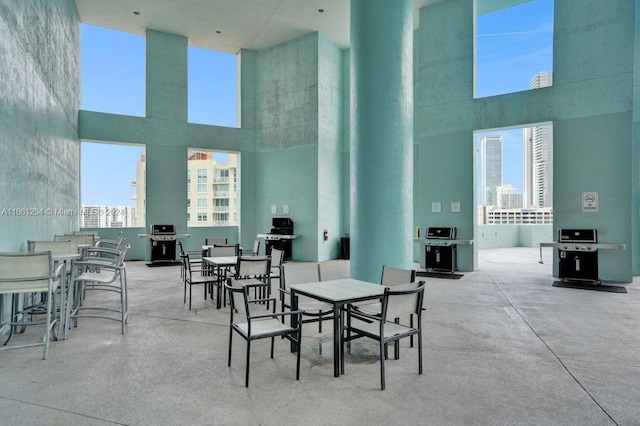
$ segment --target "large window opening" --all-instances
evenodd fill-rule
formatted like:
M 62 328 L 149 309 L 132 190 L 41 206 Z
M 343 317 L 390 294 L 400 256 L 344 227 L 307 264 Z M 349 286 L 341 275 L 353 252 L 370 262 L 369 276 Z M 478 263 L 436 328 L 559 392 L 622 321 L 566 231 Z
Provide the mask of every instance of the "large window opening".
M 135 116 L 146 116 L 145 61 L 145 38 L 141 36 L 85 24 L 81 24 L 82 108 L 84 110 Z
M 86 228 L 145 227 L 145 191 L 146 187 L 145 160 L 145 146 L 89 142 L 83 141 L 81 145 L 81 202 L 82 208 L 81 227 Z
M 475 75 L 474 85 L 475 97 L 479 98 L 552 86 L 553 58 L 553 18 L 554 0 L 506 0 L 499 2 L 492 0 L 476 0 L 475 39 Z
M 192 123 L 232 127 L 238 127 L 237 112 L 237 55 L 189 46 L 188 51 L 188 121 Z
M 478 225 L 496 225 L 551 224 L 553 220 L 553 134 L 552 123 L 540 123 L 526 127 L 495 129 L 488 131 L 479 131 L 475 133 L 475 138 L 477 173 L 476 179 L 477 221 Z
M 236 183 L 238 164 L 238 154 L 218 152 L 194 148 L 188 149 L 187 208 L 188 227 L 204 226 L 237 226 L 237 220 L 239 211 L 238 194 Z M 191 201 L 194 197 L 198 201 Z M 192 184 L 195 188 L 191 189 Z

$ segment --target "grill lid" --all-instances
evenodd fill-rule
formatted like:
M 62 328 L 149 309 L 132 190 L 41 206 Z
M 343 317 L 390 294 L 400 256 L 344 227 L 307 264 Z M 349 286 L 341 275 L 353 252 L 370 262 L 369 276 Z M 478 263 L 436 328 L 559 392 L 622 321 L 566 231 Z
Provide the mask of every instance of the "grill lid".
M 154 235 L 174 235 L 176 234 L 175 225 L 152 225 L 150 226 L 151 234 Z
M 593 243 L 597 243 L 597 229 L 558 229 L 558 242 L 562 242 Z
M 289 228 L 293 229 L 294 225 L 293 221 L 288 217 L 273 217 L 272 220 L 272 227 L 275 228 Z
M 428 227 L 427 232 L 426 239 L 443 239 L 452 240 L 456 238 L 456 227 Z

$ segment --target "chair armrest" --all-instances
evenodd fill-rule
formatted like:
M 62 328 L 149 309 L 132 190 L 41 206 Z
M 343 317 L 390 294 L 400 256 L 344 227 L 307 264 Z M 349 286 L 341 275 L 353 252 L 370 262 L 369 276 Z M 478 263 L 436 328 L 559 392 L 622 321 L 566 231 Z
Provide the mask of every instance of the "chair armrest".
M 249 288 L 254 287 L 262 287 L 269 286 L 269 283 L 247 283 L 242 285 Z M 241 283 L 241 280 L 237 280 L 240 281 Z
M 297 311 L 279 312 L 267 314 L 263 314 L 254 316 L 250 316 L 247 318 L 251 319 L 270 318 L 272 318 L 276 316 L 289 316 L 296 315 L 301 316 L 304 312 L 300 310 L 295 310 Z
M 108 245 L 117 246 L 117 241 L 115 240 L 105 240 L 101 239 L 96 243 L 96 247 L 102 247 L 104 244 Z
M 57 277 L 61 277 L 61 273 L 63 268 L 66 266 L 63 262 L 60 262 L 56 267 L 52 275 L 54 278 Z
M 352 305 L 348 305 L 346 312 L 359 317 L 364 317 L 370 319 L 374 321 L 379 321 L 382 319 L 380 315 L 369 314 L 361 311 L 356 306 Z
M 78 261 L 74 263 L 74 265 L 79 266 L 94 266 L 102 268 L 110 269 L 114 270 L 119 269 L 127 265 L 123 263 L 122 266 L 119 265 L 114 262 L 96 261 L 90 260 L 86 260 L 88 261 L 82 260 L 84 261 Z
M 95 247 L 91 247 L 86 249 L 87 253 L 105 253 L 110 254 L 117 255 L 120 253 L 116 250 L 111 248 Z
M 263 298 L 261 299 L 256 299 L 248 300 L 248 303 L 254 303 L 269 302 L 273 302 L 275 307 L 276 298 Z

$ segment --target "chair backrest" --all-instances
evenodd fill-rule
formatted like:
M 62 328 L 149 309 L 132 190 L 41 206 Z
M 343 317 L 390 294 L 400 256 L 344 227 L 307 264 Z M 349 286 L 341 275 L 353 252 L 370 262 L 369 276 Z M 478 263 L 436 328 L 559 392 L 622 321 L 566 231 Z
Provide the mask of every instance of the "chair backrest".
M 51 274 L 52 268 L 51 252 L 36 252 L 34 253 L 0 253 L 0 294 L 43 292 L 48 291 L 52 278 Z
M 248 277 L 265 277 L 270 275 L 271 259 L 269 256 L 258 256 L 244 257 L 240 256 L 237 261 L 235 278 L 238 279 Z
M 227 245 L 228 243 L 227 238 L 206 238 L 205 241 L 205 245 L 212 245 L 210 246 L 217 245 Z
M 78 252 L 78 248 L 76 243 L 72 241 L 28 241 L 28 252 L 40 252 L 49 251 L 53 254 L 73 254 Z
M 99 236 L 97 232 L 95 231 L 74 231 L 74 234 L 77 235 L 93 235 L 94 239 L 94 241 L 99 239 Z
M 384 294 L 382 311 L 385 316 L 386 320 L 391 322 L 395 319 L 403 315 L 412 314 L 416 314 L 421 318 L 421 311 L 424 293 L 424 281 L 396 285 L 391 288 L 386 288 Z
M 186 252 L 182 251 L 180 255 L 183 261 L 186 273 L 190 275 L 192 271 L 190 255 Z
M 318 263 L 308 263 L 310 264 L 294 265 L 284 265 L 281 280 L 281 287 L 284 288 L 292 284 L 302 284 L 321 281 L 320 264 Z
M 231 307 L 231 317 L 233 318 L 234 311 L 242 314 L 248 317 L 249 313 L 249 307 L 248 307 L 246 290 L 241 282 L 233 278 L 228 278 L 225 286 L 228 290 Z
M 272 247 L 271 252 L 270 250 L 271 260 L 271 266 L 274 267 L 278 267 L 282 266 L 283 257 L 284 251 Z
M 381 280 L 382 285 L 390 286 L 394 286 L 402 284 L 410 283 L 415 281 L 416 271 L 414 270 L 410 270 L 394 268 L 387 265 L 383 265 Z
M 254 242 L 253 251 L 256 256 L 259 252 L 260 242 L 260 240 L 255 240 Z
M 184 253 L 184 249 L 183 246 L 182 241 L 179 240 L 178 239 L 177 244 L 179 248 L 180 254 Z
M 54 235 L 54 241 L 72 241 L 78 244 L 87 244 L 91 247 L 95 246 L 94 235 L 92 234 L 88 235 L 67 234 L 63 235 Z
M 234 256 L 238 256 L 239 252 L 239 244 L 229 245 L 220 245 L 216 244 L 209 248 L 208 253 L 209 257 L 215 257 Z

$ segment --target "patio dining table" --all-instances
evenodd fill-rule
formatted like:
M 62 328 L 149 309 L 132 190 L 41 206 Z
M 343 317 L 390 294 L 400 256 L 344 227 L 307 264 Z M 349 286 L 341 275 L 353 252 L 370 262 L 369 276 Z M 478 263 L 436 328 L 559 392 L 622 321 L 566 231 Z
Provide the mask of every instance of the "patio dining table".
M 339 378 L 340 372 L 340 350 L 342 342 L 342 309 L 346 304 L 362 301 L 380 299 L 384 294 L 385 286 L 374 283 L 347 278 L 325 281 L 290 285 L 292 306 L 292 310 L 297 310 L 298 306 L 297 295 L 303 295 L 323 302 L 333 306 L 333 330 L 334 376 Z M 291 321 L 296 321 L 293 317 Z M 292 326 L 297 326 L 297 324 L 292 324 Z
M 216 306 L 219 310 L 221 306 L 221 299 L 220 297 L 222 292 L 226 305 L 226 294 L 223 289 L 224 282 L 222 278 L 222 268 L 225 268 L 224 278 L 226 278 L 226 268 L 230 266 L 236 266 L 238 257 L 236 256 L 222 256 L 218 257 L 202 257 L 203 262 L 216 268 L 216 275 L 220 284 L 219 289 L 222 289 L 218 294 Z

